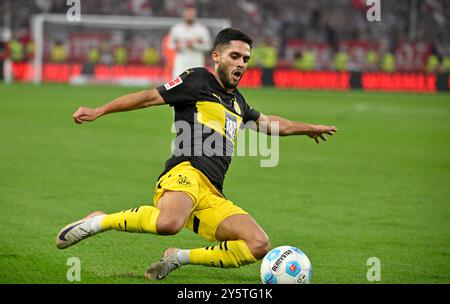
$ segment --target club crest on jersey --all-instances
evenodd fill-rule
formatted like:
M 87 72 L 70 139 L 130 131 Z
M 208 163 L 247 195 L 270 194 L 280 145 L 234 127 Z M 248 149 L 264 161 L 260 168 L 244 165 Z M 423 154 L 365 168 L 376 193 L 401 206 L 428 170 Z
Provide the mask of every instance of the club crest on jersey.
M 169 90 L 177 86 L 183 82 L 181 78 L 179 77 L 176 78 L 164 84 L 164 87 L 167 89 L 165 90 Z

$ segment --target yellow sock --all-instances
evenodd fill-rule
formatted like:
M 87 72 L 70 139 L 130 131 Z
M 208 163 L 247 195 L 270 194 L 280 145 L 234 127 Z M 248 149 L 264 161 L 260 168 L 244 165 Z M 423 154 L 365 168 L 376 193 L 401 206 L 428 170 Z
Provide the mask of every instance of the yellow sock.
M 101 224 L 103 231 L 112 229 L 122 231 L 132 232 L 149 233 L 157 234 L 156 226 L 157 220 L 160 210 L 154 207 L 150 206 L 142 206 L 128 210 L 125 210 L 117 213 L 111 214 L 107 214 L 104 218 Z
M 235 241 L 225 241 L 217 245 L 211 247 L 199 248 L 190 250 L 189 257 L 189 264 L 193 264 L 216 267 L 229 268 L 235 268 L 256 262 L 257 260 L 251 253 L 245 241 L 241 240 Z

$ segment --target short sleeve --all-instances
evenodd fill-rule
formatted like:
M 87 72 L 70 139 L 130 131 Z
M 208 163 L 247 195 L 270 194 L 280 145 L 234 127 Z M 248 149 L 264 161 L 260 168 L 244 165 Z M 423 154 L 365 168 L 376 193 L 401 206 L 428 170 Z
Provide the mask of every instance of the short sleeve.
M 176 78 L 156 88 L 164 100 L 166 104 L 172 106 L 176 105 L 180 103 L 188 103 L 197 101 L 198 92 L 200 91 L 202 82 L 202 77 L 203 73 L 202 69 L 189 69 Z
M 251 107 L 245 102 L 244 103 L 244 111 L 243 122 L 245 123 L 249 121 L 255 121 L 255 122 L 259 119 L 260 115 L 260 112 Z

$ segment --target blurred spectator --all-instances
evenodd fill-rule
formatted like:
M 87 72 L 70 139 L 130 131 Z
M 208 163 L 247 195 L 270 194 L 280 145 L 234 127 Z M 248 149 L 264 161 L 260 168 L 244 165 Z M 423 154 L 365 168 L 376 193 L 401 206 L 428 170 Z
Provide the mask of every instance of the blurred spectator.
M 298 53 L 294 62 L 294 67 L 297 69 L 304 71 L 310 71 L 314 70 L 315 66 L 315 53 L 311 51 L 305 51 L 301 53 Z
M 248 62 L 248 67 L 250 68 L 259 67 L 261 66 L 262 58 L 262 52 L 261 47 L 262 45 L 256 41 L 255 40 L 252 49 L 251 56 Z
M 429 55 L 427 59 L 425 70 L 427 73 L 431 73 L 438 72 L 439 68 L 440 68 L 439 63 L 439 57 L 438 57 L 436 48 L 433 46 Z
M 334 50 L 344 41 L 352 40 L 373 42 L 390 41 L 390 49 L 397 60 L 397 68 L 402 69 L 426 69 L 429 63 L 435 66 L 435 59 L 420 55 L 420 62 L 416 64 L 417 58 L 407 58 L 400 61 L 395 46 L 403 42 L 433 44 L 436 48 L 436 56 L 442 60 L 440 70 L 447 70 L 445 57 L 450 56 L 450 37 L 449 33 L 450 1 L 440 0 L 417 0 L 417 23 L 410 22 L 414 1 L 405 0 L 391 1 L 382 1 L 381 22 L 368 22 L 366 18 L 367 5 L 365 0 L 239 0 L 232 4 L 228 1 L 198 0 L 190 0 L 189 3 L 195 3 L 200 15 L 209 18 L 227 18 L 232 22 L 232 26 L 248 32 L 256 42 L 268 36 L 276 39 L 277 47 L 278 61 L 294 64 L 294 55 L 299 51 L 287 52 L 290 40 L 303 40 L 309 43 L 326 44 L 330 50 Z M 186 0 L 96 0 L 94 1 L 82 1 L 82 14 L 149 16 L 178 16 L 182 13 Z M 13 32 L 30 28 L 30 16 L 37 13 L 53 13 L 64 14 L 67 10 L 66 1 L 44 0 L 11 0 L 9 1 L 0 1 L 0 11 L 10 18 Z M 385 59 L 386 51 L 380 51 L 375 47 L 376 54 L 368 49 L 361 52 L 363 60 L 355 60 L 354 52 L 350 50 L 347 68 L 358 70 L 368 67 L 372 69 L 380 68 L 383 62 L 390 61 L 389 56 Z M 321 53 L 315 52 L 316 69 L 331 68 L 335 59 L 332 51 L 325 51 Z M 130 60 L 141 57 L 142 49 L 136 47 L 137 51 L 133 51 L 134 46 L 124 41 L 130 51 Z M 16 52 L 16 58 L 26 59 L 27 47 L 24 43 L 21 52 Z M 256 51 L 249 65 L 262 65 Z M 102 56 L 105 62 L 112 61 L 112 54 Z M 414 53 L 416 47 L 410 47 Z M 165 55 L 163 61 L 168 62 Z
M 114 59 L 114 63 L 118 65 L 125 65 L 127 62 L 128 57 L 127 50 L 123 45 L 119 45 L 114 48 L 114 55 L 113 53 Z
M 366 69 L 372 71 L 374 71 L 378 69 L 379 62 L 379 58 L 378 54 L 374 49 L 370 49 L 366 54 Z
M 251 56 L 249 62 L 248 67 L 256 67 L 272 69 L 276 67 L 278 58 L 277 57 L 277 52 L 278 50 L 275 44 L 274 40 L 270 39 L 271 38 L 267 38 L 261 43 L 257 43 L 253 46 Z
M 262 69 L 263 68 L 272 69 L 276 67 L 277 63 L 277 49 L 275 43 L 272 39 L 269 38 L 268 37 L 260 47 L 260 57 L 261 61 L 260 61 Z
M 95 71 L 95 65 L 100 62 L 101 55 L 100 52 L 99 48 L 95 45 L 91 45 L 88 50 L 87 53 L 87 62 L 84 63 L 83 67 L 82 74 L 87 75 L 93 75 Z
M 167 81 L 169 81 L 171 77 L 172 79 L 173 68 L 176 52 L 175 54 L 175 50 L 170 47 L 170 39 L 169 34 L 168 34 L 163 37 L 162 42 L 162 55 L 164 59 L 164 76 Z
M 51 54 L 51 58 L 52 62 L 57 63 L 62 63 L 66 62 L 68 55 L 65 44 L 62 41 L 58 40 L 54 42 L 53 46 L 52 44 Z
M 144 51 L 142 55 L 142 62 L 146 65 L 151 66 L 159 64 L 160 60 L 159 52 L 158 51 L 155 47 L 150 45 Z
M 112 56 L 111 51 L 110 44 L 107 42 L 105 41 L 101 43 L 100 48 L 100 63 L 103 64 L 108 65 L 112 65 L 114 61 L 113 54 Z
M 439 60 L 438 56 L 434 54 L 431 54 L 428 56 L 426 68 L 426 72 L 431 73 L 437 72 L 439 68 Z
M 100 60 L 101 57 L 99 48 L 96 46 L 94 45 L 90 47 L 88 51 L 87 58 L 89 64 L 93 65 L 97 64 Z
M 25 56 L 28 61 L 29 61 L 33 60 L 35 51 L 35 42 L 30 39 L 25 45 Z
M 129 9 L 132 13 L 133 15 L 140 16 L 149 16 L 153 15 L 152 4 L 149 0 L 130 0 L 129 3 Z
M 41 12 L 48 13 L 52 10 L 53 6 L 53 0 L 35 0 L 35 4 L 36 6 Z
M 183 22 L 172 27 L 169 34 L 170 40 L 170 47 L 175 50 L 176 53 L 172 76 L 176 77 L 189 68 L 194 67 L 201 67 L 205 65 L 205 53 L 211 49 L 211 37 L 207 27 L 197 21 L 197 9 L 193 6 L 187 5 L 183 12 Z
M 450 73 L 450 56 L 445 56 L 442 61 L 442 69 L 444 73 Z
M 9 47 L 11 59 L 16 62 L 19 62 L 24 60 L 24 48 L 22 42 L 18 39 L 14 37 L 9 42 Z
M 391 73 L 395 71 L 396 64 L 395 63 L 395 58 L 394 54 L 390 52 L 387 52 L 383 55 L 381 65 L 381 70 L 385 72 Z
M 347 71 L 347 66 L 349 61 L 349 57 L 348 52 L 344 49 L 340 49 L 335 55 L 334 62 L 334 66 L 337 71 L 342 72 Z

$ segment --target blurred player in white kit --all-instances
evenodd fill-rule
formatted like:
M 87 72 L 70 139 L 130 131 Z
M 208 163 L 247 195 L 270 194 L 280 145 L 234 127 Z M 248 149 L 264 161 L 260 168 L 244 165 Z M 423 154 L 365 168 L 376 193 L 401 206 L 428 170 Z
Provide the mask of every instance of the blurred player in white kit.
M 169 46 L 176 52 L 172 74 L 174 78 L 181 74 L 189 68 L 196 67 L 205 67 L 205 54 L 211 49 L 211 38 L 210 33 L 207 27 L 197 21 L 197 9 L 192 5 L 188 5 L 184 7 L 183 16 L 183 22 L 175 25 L 171 29 L 169 35 Z

